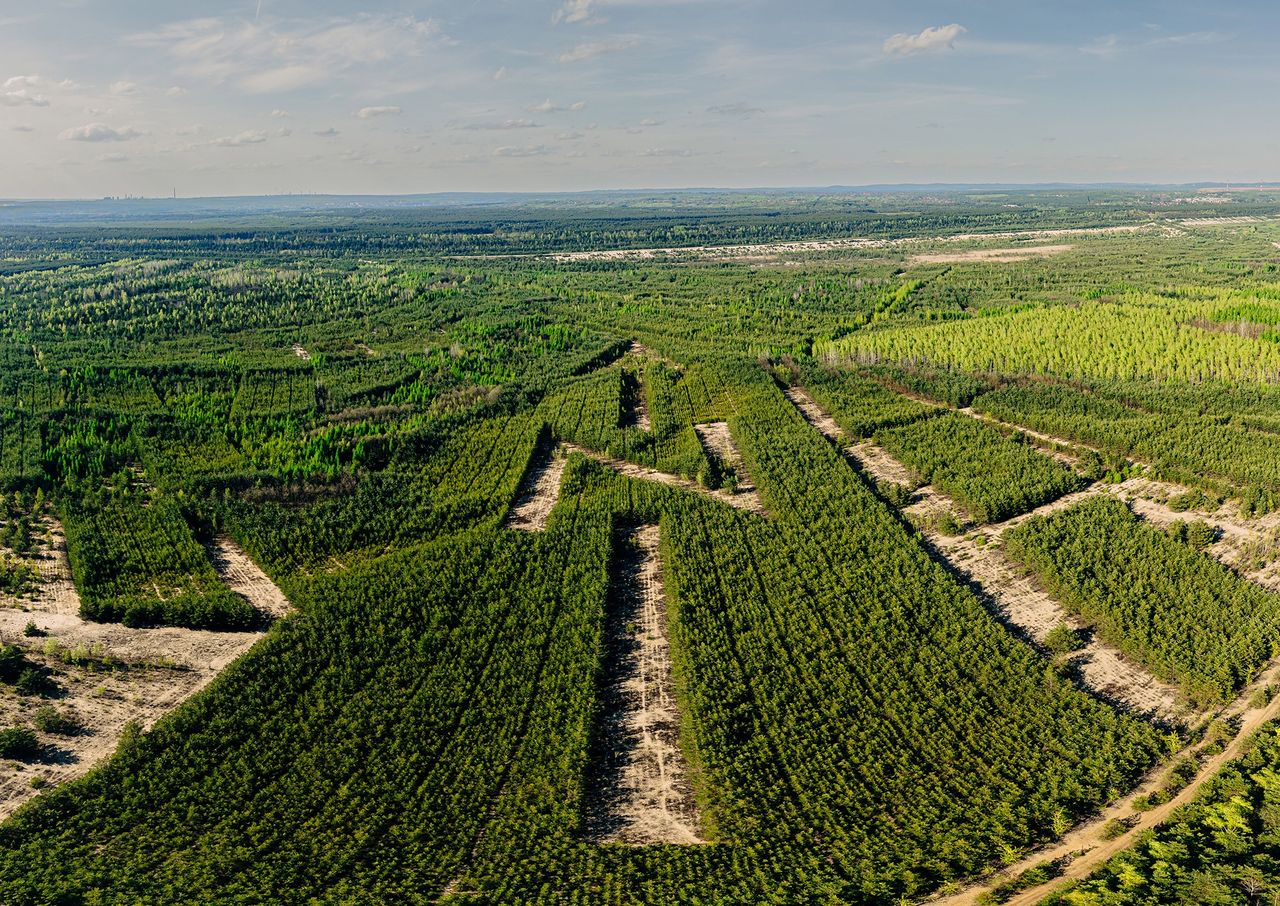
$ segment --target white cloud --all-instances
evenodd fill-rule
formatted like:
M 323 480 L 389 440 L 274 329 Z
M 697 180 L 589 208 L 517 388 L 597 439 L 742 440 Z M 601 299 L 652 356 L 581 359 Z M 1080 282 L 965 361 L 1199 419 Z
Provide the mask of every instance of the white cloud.
M 604 20 L 594 15 L 594 7 L 597 0 L 566 0 L 553 15 L 553 23 L 558 24 L 562 22 L 573 23 L 597 23 Z
M 1102 58 L 1109 58 L 1119 53 L 1120 47 L 1118 38 L 1114 33 L 1097 39 L 1091 44 L 1080 49 L 1083 53 Z
M 908 55 L 920 52 L 952 48 L 956 39 L 967 31 L 963 26 L 954 23 L 946 25 L 926 28 L 917 34 L 898 33 L 888 38 L 883 45 L 883 52 L 887 55 Z
M 115 128 L 102 123 L 93 123 L 65 130 L 59 136 L 60 140 L 69 141 L 96 142 L 125 141 L 138 138 L 142 134 L 131 127 Z
M 240 79 L 240 87 L 249 94 L 266 94 L 292 91 L 324 81 L 329 74 L 323 66 L 307 64 L 296 64 L 273 68 L 247 75 Z
M 174 59 L 178 73 L 219 83 L 232 83 L 249 93 L 285 92 L 319 83 L 335 81 L 351 70 L 418 56 L 429 43 L 441 35 L 435 20 L 365 14 L 359 17 L 331 19 L 318 24 L 310 20 L 268 24 L 216 17 L 192 19 L 130 36 L 125 40 L 134 46 L 160 49 Z
M 499 122 L 479 122 L 467 123 L 454 126 L 458 128 L 475 131 L 524 129 L 531 128 L 537 128 L 540 124 L 525 118 L 503 120 Z
M 531 146 L 506 146 L 495 149 L 494 155 L 498 157 L 517 158 L 522 158 L 544 156 L 553 153 L 551 149 L 544 145 L 533 145 Z
M 382 116 L 397 116 L 401 114 L 402 110 L 400 106 L 383 105 L 385 106 L 368 106 L 360 109 L 355 115 L 361 119 L 369 119 Z
M 270 116 L 273 118 L 289 118 L 290 114 L 287 110 L 279 108 L 271 110 Z
M 584 61 L 608 54 L 622 51 L 636 47 L 639 42 L 632 40 L 609 42 L 591 42 L 580 44 L 561 54 L 558 58 L 558 62 L 562 64 L 569 64 Z
M 570 105 L 569 110 L 574 112 L 578 112 L 584 110 L 587 105 L 585 101 L 578 101 Z
M 502 66 L 494 72 L 492 77 L 494 81 L 501 81 L 506 79 L 509 74 L 508 67 Z
M 562 109 L 548 98 L 541 103 L 531 104 L 525 109 L 532 113 L 548 113 L 558 111 Z
M 138 90 L 138 85 L 134 82 L 123 80 L 112 83 L 109 87 L 109 93 L 114 96 L 125 96 L 135 94 Z
M 706 112 L 722 116 L 747 118 L 763 112 L 763 109 L 740 102 L 726 104 L 714 105 L 706 108 Z
M 40 82 L 39 76 L 15 76 L 7 79 L 0 88 L 0 106 L 32 106 L 45 107 L 49 105 L 48 98 L 34 90 Z
M 222 147 L 237 147 L 265 143 L 268 139 L 268 134 L 261 130 L 247 130 L 232 136 L 226 136 L 215 139 L 211 144 Z
M 341 133 L 336 128 L 328 127 L 328 128 L 314 132 L 315 135 L 324 138 L 332 138 L 337 136 Z
M 130 159 L 128 155 L 121 152 L 110 152 L 98 156 L 98 161 L 108 163 L 119 163 L 126 162 Z
M 186 95 L 187 93 L 186 89 L 179 86 L 173 86 L 165 91 L 165 95 L 169 97 L 181 97 Z

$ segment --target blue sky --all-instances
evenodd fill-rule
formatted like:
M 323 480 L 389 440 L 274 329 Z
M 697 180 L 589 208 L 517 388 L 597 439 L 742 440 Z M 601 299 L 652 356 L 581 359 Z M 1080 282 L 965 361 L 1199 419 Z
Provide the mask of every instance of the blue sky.
M 92 197 L 109 194 L 254 194 L 288 192 L 407 192 L 705 186 L 804 186 L 890 182 L 1277 180 L 1280 7 L 1257 2 L 837 2 L 826 0 L 443 0 L 350 2 L 286 0 L 0 0 L 0 197 Z

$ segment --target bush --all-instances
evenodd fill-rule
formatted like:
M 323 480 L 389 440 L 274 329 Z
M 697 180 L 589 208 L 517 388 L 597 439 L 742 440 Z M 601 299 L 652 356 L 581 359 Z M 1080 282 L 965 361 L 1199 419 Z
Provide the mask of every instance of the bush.
M 1101 833 L 1101 838 L 1107 841 L 1114 840 L 1124 835 L 1129 830 L 1130 826 L 1125 820 L 1115 818 L 1108 821 L 1103 827 Z
M 19 760 L 28 760 L 38 755 L 40 750 L 39 744 L 33 732 L 27 728 L 14 727 L 0 731 L 0 758 L 7 758 Z
M 60 712 L 51 705 L 45 705 L 36 711 L 33 717 L 33 722 L 37 728 L 43 732 L 58 735 L 73 735 L 79 731 L 83 725 L 72 715 Z
M 1046 635 L 1044 642 L 1045 646 L 1054 654 L 1061 655 L 1080 650 L 1085 644 L 1085 640 L 1079 632 L 1066 623 L 1060 623 Z
M 953 514 L 949 511 L 942 514 L 936 518 L 936 527 L 939 532 L 945 535 L 954 536 L 961 534 L 963 529 L 961 525 Z
M 890 505 L 900 509 L 910 505 L 914 498 L 914 492 L 904 485 L 890 481 L 877 481 L 875 487 L 880 496 Z
M 28 663 L 21 648 L 16 645 L 0 646 L 0 682 L 11 683 L 17 682 L 28 667 Z

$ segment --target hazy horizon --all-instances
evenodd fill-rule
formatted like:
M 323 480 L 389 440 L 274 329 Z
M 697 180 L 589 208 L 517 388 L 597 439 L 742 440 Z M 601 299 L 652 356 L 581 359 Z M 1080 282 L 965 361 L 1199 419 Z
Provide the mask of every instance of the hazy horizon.
M 251 0 L 226 4 L 216 16 L 191 0 L 118 6 L 100 0 L 64 0 L 0 17 L 0 160 L 0 198 L 78 199 L 120 196 L 408 195 L 447 192 L 536 192 L 953 184 L 1128 184 L 1255 183 L 1271 176 L 1280 135 L 1256 110 L 1255 98 L 1280 77 L 1268 37 L 1280 11 L 1257 3 L 1076 4 L 1071 10 L 1030 8 L 1024 4 L 843 4 L 821 0 L 785 7 L 770 0 L 476 0 L 468 5 L 377 0 L 356 14 L 333 1 Z

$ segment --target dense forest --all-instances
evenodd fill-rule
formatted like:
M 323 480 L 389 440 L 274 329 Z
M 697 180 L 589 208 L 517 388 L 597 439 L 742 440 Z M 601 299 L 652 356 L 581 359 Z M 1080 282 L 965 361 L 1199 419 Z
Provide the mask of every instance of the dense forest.
M 0 639 L 0 794 L 60 757 L 56 733 L 34 723 L 35 702 L 56 708 L 69 663 L 60 633 L 263 633 L 255 645 L 153 725 L 128 727 L 99 766 L 36 796 L 0 825 L 0 901 L 7 903 L 344 902 L 565 903 L 908 903 L 968 888 L 1109 808 L 1206 732 L 1202 723 L 1154 722 L 1086 683 L 1072 664 L 992 605 L 993 588 L 912 526 L 888 491 L 857 457 L 872 449 L 954 500 L 971 522 L 964 543 L 1008 557 L 1140 670 L 1177 684 L 1197 706 L 1232 701 L 1276 653 L 1277 596 L 1212 558 L 1208 525 L 1169 534 L 1107 497 L 1034 516 L 1074 491 L 1158 475 L 1242 514 L 1240 531 L 1261 536 L 1280 500 L 1280 371 L 1273 370 L 1274 226 L 1240 226 L 1215 238 L 1148 227 L 1177 215 L 1152 197 L 1108 191 L 1090 195 L 828 197 L 516 204 L 509 209 L 388 210 L 239 223 L 212 209 L 204 226 L 137 222 L 0 227 L 0 602 L 16 619 Z M 600 841 L 589 833 L 600 749 L 609 745 L 605 704 L 622 546 L 637 526 L 655 526 L 671 725 L 697 815 L 697 844 Z M 1191 810 L 1068 897 L 1115 896 L 1121 869 L 1168 891 L 1154 847 L 1165 832 L 1183 834 L 1169 864 L 1228 885 L 1210 862 L 1266 869 L 1265 783 L 1255 778 L 1275 756 L 1269 736 Z M 244 550 L 294 606 L 269 626 L 218 570 L 215 542 Z M 1118 226 L 1134 231 L 1072 234 L 1072 255 L 989 262 L 967 252 L 1034 240 L 1005 230 Z M 81 609 L 47 630 L 35 624 L 54 553 L 63 552 Z M 1211 833 L 1210 805 L 1231 789 L 1262 814 L 1226 843 Z M 873 244 L 741 253 L 727 246 L 803 239 L 874 239 Z M 176 669 L 160 660 L 132 666 L 86 648 L 76 670 Z M 670 245 L 716 247 L 636 258 L 567 255 Z M 835 426 L 826 437 L 795 402 L 798 390 Z M 541 521 L 521 527 L 512 515 L 543 493 Z

